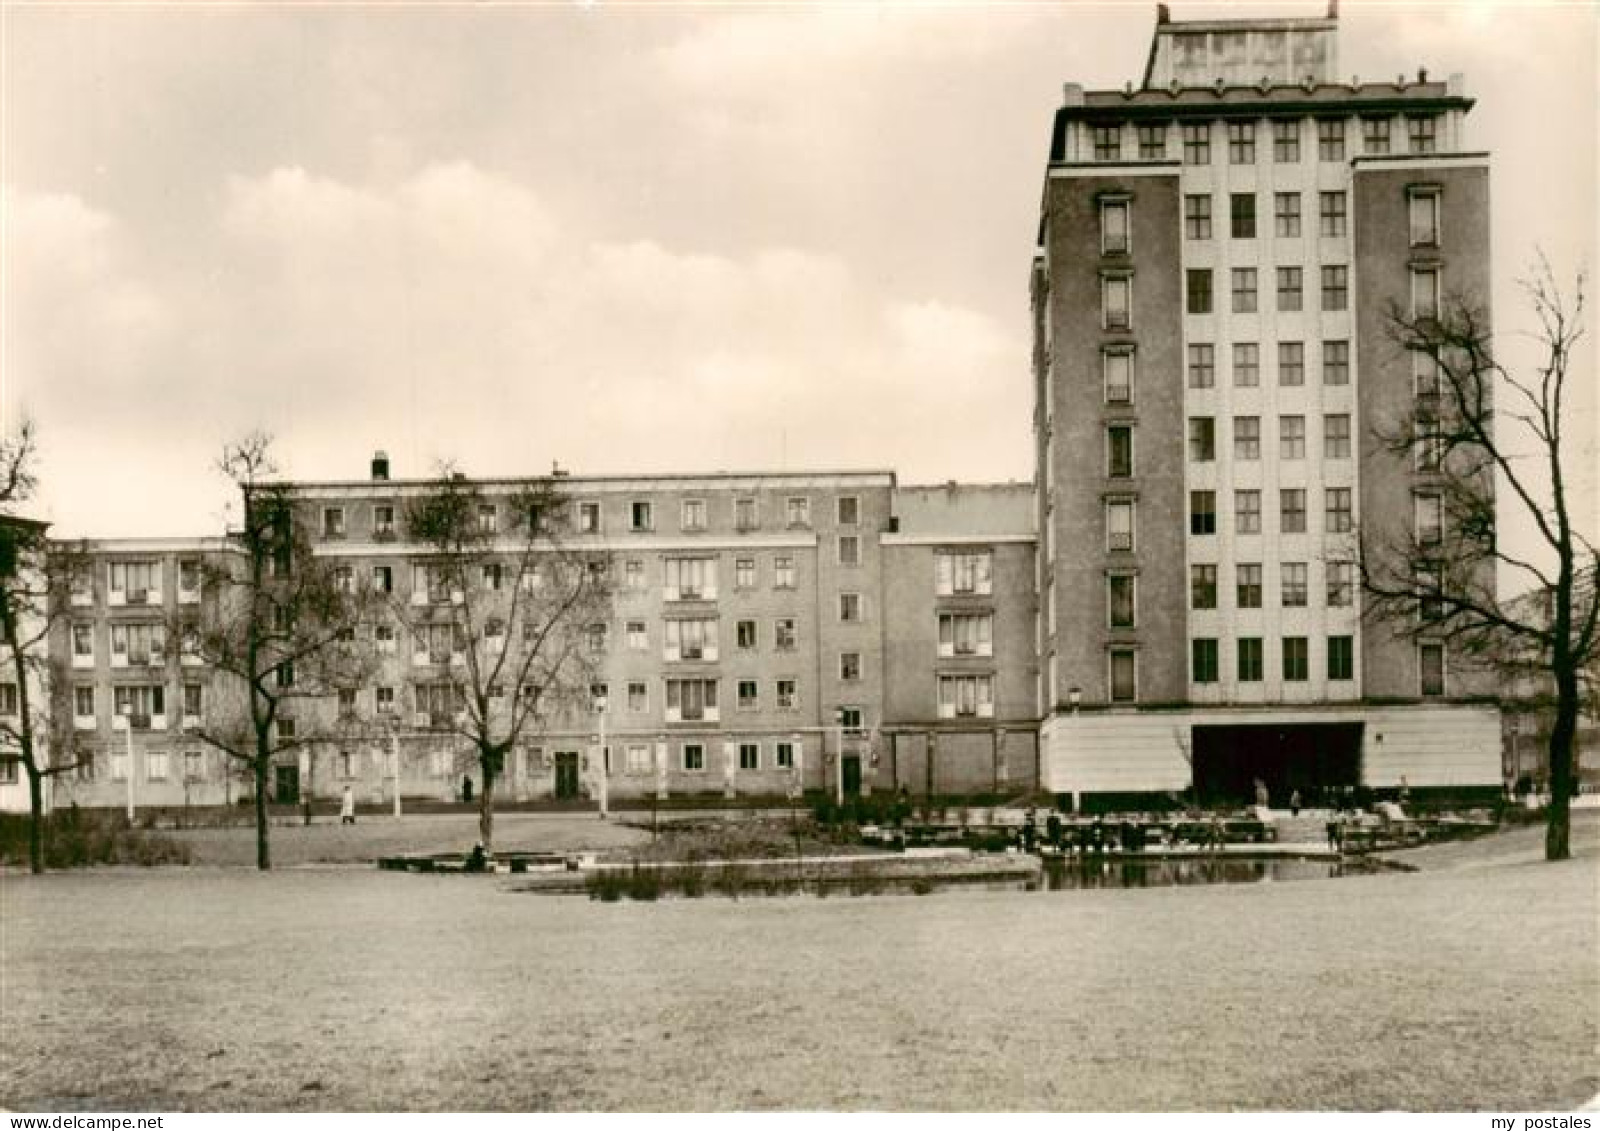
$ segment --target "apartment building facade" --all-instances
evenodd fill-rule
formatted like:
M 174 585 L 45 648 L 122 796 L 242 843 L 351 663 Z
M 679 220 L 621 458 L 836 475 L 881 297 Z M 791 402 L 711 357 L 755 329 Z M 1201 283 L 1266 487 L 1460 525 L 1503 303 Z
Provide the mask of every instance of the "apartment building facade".
M 1261 779 L 1278 799 L 1338 786 L 1491 787 L 1499 782 L 1498 713 L 1441 639 L 1416 641 L 1400 627 L 1365 618 L 1356 562 L 1357 531 L 1403 531 L 1426 543 L 1442 519 L 1436 465 L 1384 440 L 1429 392 L 1430 369 L 1395 343 L 1393 316 L 1427 316 L 1448 300 L 1486 305 L 1488 286 L 1487 155 L 1466 149 L 1464 120 L 1472 105 L 1459 78 L 1349 84 L 1336 79 L 1337 18 L 1173 22 L 1161 7 L 1142 84 L 1111 92 L 1068 86 L 1055 118 L 1032 281 L 1041 625 L 1041 774 L 1045 789 L 1091 802 L 1131 801 L 1193 788 L 1204 798 L 1248 799 Z

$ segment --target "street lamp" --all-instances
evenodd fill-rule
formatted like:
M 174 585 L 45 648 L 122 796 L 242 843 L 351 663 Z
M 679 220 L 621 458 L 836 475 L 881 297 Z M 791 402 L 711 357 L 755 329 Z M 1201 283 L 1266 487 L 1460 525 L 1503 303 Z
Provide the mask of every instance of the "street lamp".
M 605 820 L 608 816 L 608 774 L 607 737 L 606 733 L 608 698 L 604 691 L 593 696 L 593 709 L 598 717 L 599 742 L 598 761 L 598 784 L 597 791 L 599 806 L 599 817 Z
M 133 727 L 133 705 L 130 699 L 120 711 L 124 723 L 126 768 L 126 795 L 127 815 L 130 825 L 135 819 L 136 814 L 134 777 L 135 771 L 132 735 Z
M 837 707 L 835 711 L 836 731 L 837 737 L 835 757 L 836 764 L 835 773 L 835 782 L 836 804 L 842 806 L 844 802 L 844 744 L 846 711 L 844 707 Z

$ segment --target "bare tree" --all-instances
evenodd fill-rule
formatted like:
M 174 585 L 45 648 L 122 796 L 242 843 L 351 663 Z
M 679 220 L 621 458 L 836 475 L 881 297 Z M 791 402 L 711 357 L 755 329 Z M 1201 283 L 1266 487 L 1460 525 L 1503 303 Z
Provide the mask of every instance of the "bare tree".
M 1574 786 L 1573 746 L 1586 683 L 1597 662 L 1596 547 L 1576 523 L 1571 509 L 1574 438 L 1567 434 L 1574 350 L 1584 334 L 1585 286 L 1581 275 L 1565 295 L 1545 263 L 1523 287 L 1540 328 L 1534 333 L 1538 354 L 1525 373 L 1513 373 L 1495 358 L 1487 318 L 1467 302 L 1452 299 L 1428 317 L 1391 311 L 1392 339 L 1415 359 L 1418 385 L 1414 411 L 1379 436 L 1396 454 L 1412 460 L 1427 485 L 1415 524 L 1408 531 L 1361 531 L 1361 571 L 1369 612 L 1419 639 L 1440 641 L 1497 675 L 1501 686 L 1530 680 L 1553 688 L 1554 720 L 1549 739 L 1550 796 L 1545 857 L 1554 861 L 1570 856 L 1570 801 Z M 1529 520 L 1538 542 L 1526 553 L 1497 538 L 1496 492 Z M 1522 579 L 1539 599 L 1503 602 L 1497 595 L 1496 577 Z
M 313 747 L 333 733 L 324 706 L 342 688 L 359 683 L 371 657 L 355 644 L 356 631 L 371 607 L 349 568 L 317 559 L 297 512 L 293 486 L 276 481 L 268 435 L 255 433 L 226 446 L 218 466 L 241 491 L 243 519 L 239 529 L 230 533 L 228 551 L 202 569 L 207 593 L 198 619 L 183 619 L 175 628 L 186 651 L 199 657 L 219 679 L 213 686 L 220 694 L 195 736 L 249 771 L 254 790 L 258 869 L 270 869 L 268 786 L 274 763 L 284 754 Z
M 561 716 L 587 715 L 601 665 L 612 595 L 608 554 L 567 541 L 571 521 L 565 501 L 550 480 L 528 481 L 505 496 L 488 497 L 479 485 L 447 469 L 407 508 L 407 533 L 422 555 L 416 562 L 426 570 L 430 600 L 418 614 L 404 619 L 420 651 L 429 651 L 437 679 L 419 687 L 419 710 L 428 714 L 433 730 L 462 737 L 472 748 L 482 781 L 478 796 L 480 839 L 486 854 L 493 851 L 495 789 L 511 752 L 526 734 L 536 733 Z
M 44 871 L 44 785 L 49 778 L 71 771 L 77 764 L 67 749 L 50 742 L 49 693 L 54 682 L 49 661 L 49 636 L 65 601 L 65 591 L 74 572 L 82 568 L 82 559 L 67 546 L 52 547 L 46 536 L 48 524 L 14 513 L 15 508 L 30 501 L 36 488 L 37 437 L 32 421 L 23 421 L 15 436 L 0 439 L 0 666 L 10 683 L 0 721 L 0 742 L 12 750 L 27 779 L 29 794 L 29 865 L 35 874 Z

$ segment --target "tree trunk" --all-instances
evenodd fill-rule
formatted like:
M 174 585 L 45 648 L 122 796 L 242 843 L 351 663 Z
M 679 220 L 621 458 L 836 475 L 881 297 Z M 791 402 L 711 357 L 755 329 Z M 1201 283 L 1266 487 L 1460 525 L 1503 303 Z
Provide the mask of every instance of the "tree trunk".
M 482 771 L 482 781 L 479 796 L 479 838 L 486 856 L 493 856 L 494 807 L 494 793 L 497 779 L 494 770 L 492 757 L 480 757 L 480 767 Z
M 259 870 L 270 870 L 271 866 L 269 845 L 267 799 L 267 788 L 269 759 L 258 755 L 253 766 L 255 782 L 255 806 L 257 841 L 257 866 Z
M 45 871 L 43 856 L 43 827 L 44 819 L 43 804 L 42 775 L 31 765 L 27 765 L 30 803 L 29 850 L 30 871 L 34 874 L 41 874 Z
M 1570 800 L 1573 789 L 1573 750 L 1579 704 L 1577 679 L 1557 676 L 1557 708 L 1548 748 L 1551 796 L 1547 817 L 1545 856 L 1546 861 L 1570 859 Z

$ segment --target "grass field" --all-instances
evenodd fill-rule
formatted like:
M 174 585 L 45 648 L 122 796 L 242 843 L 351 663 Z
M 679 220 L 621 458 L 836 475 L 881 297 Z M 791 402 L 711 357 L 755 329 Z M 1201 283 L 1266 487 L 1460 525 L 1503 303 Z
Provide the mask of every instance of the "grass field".
M 264 875 L 229 869 L 114 871 L 0 878 L 0 1106 L 15 1109 L 1052 1109 L 1549 1109 L 1581 1104 L 1600 1090 L 1596 1059 L 1599 826 L 1591 817 L 1580 829 L 1581 859 L 1554 866 L 1531 860 L 1538 829 L 1503 834 L 1418 873 L 1257 885 L 1059 893 L 955 892 L 933 895 L 603 903 L 511 893 L 506 879 L 304 869 Z

